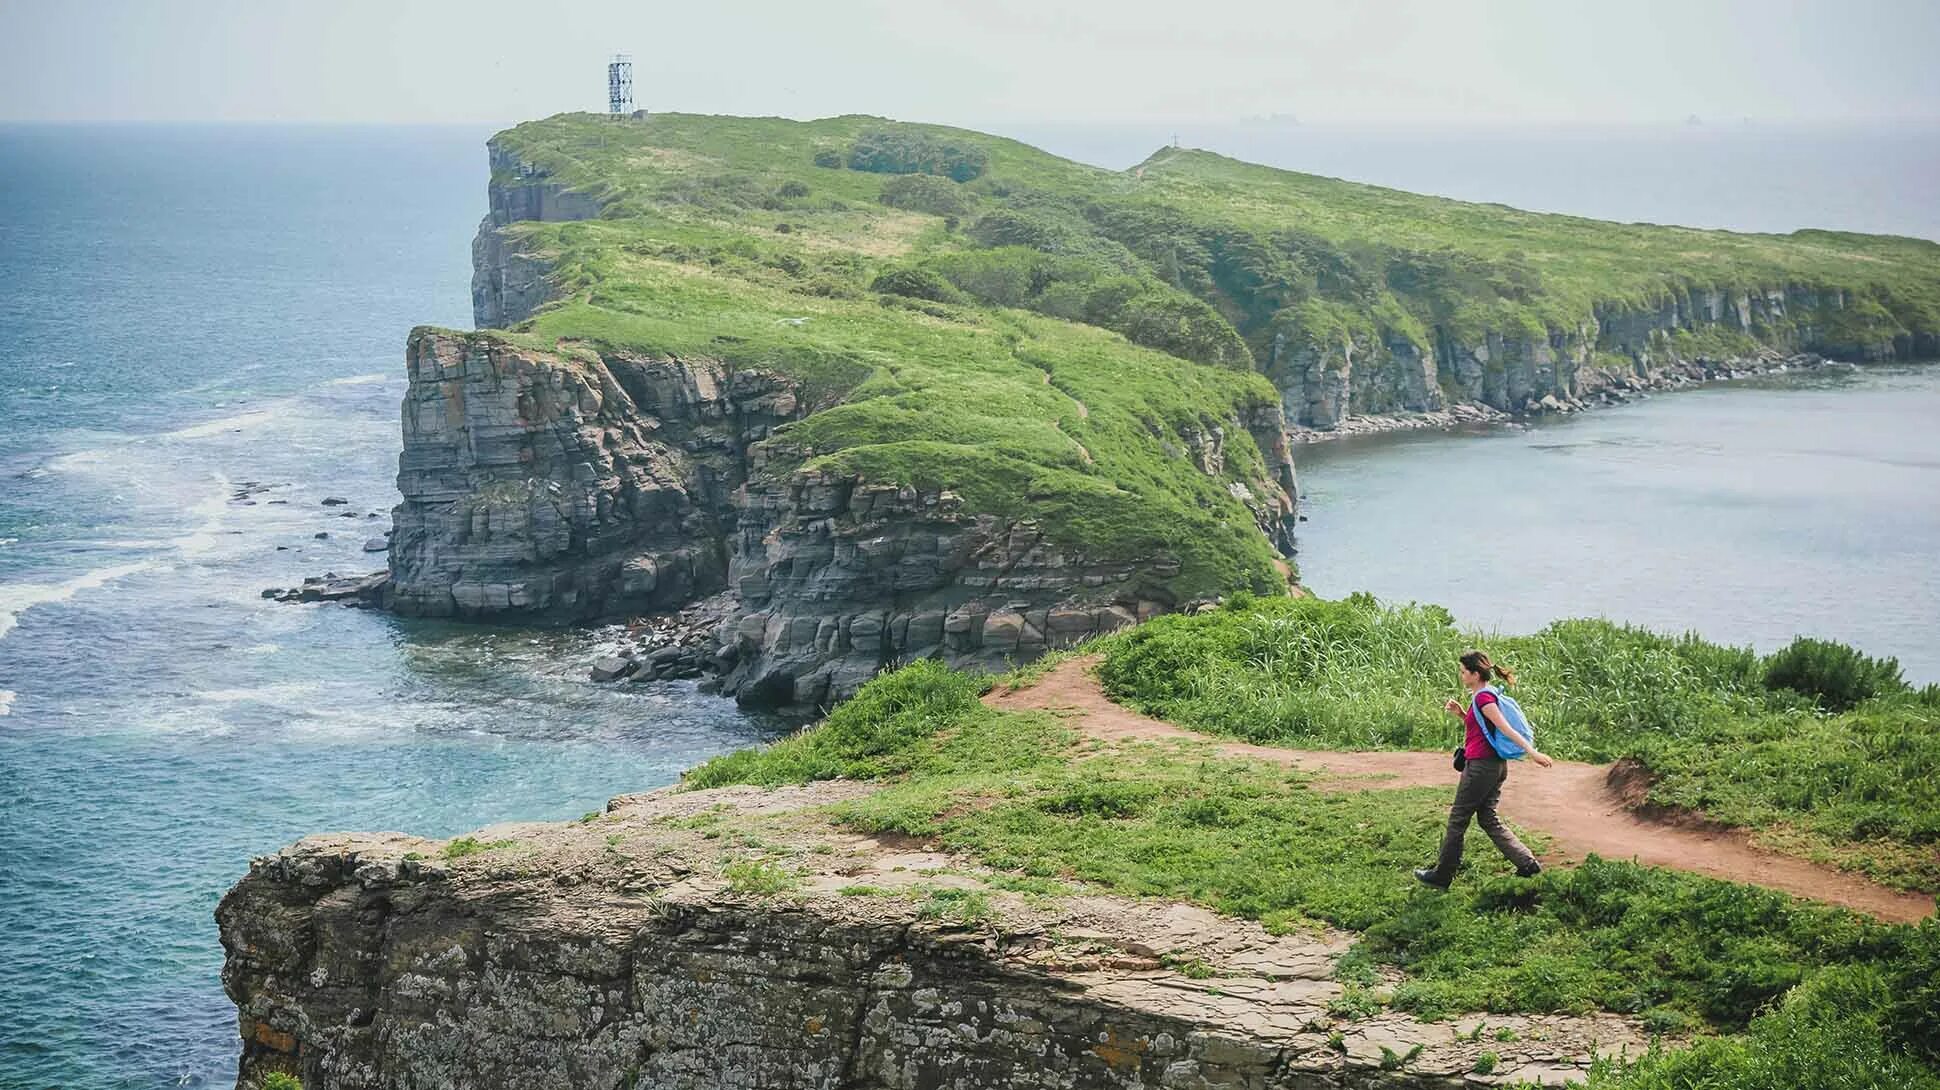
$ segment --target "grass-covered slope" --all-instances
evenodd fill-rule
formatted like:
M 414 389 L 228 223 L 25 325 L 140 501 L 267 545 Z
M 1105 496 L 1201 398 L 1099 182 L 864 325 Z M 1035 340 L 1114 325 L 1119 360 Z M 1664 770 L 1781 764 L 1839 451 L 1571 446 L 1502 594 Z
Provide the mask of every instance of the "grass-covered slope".
M 1094 559 L 1176 557 L 1180 566 L 1169 587 L 1179 599 L 1246 586 L 1265 593 L 1284 587 L 1273 548 L 1240 498 L 1270 479 L 1269 466 L 1242 421 L 1278 424 L 1277 394 L 1265 378 L 1244 368 L 1201 365 L 1129 342 L 1115 333 L 1018 309 L 937 302 L 869 290 L 897 254 L 952 244 L 940 218 L 888 207 L 876 200 L 888 175 L 815 167 L 813 135 L 832 125 L 698 117 L 614 125 L 579 116 L 515 128 L 498 142 L 557 183 L 585 186 L 601 195 L 608 217 L 597 221 L 515 224 L 510 232 L 550 265 L 558 299 L 506 337 L 529 347 L 570 352 L 588 347 L 702 357 L 779 372 L 798 382 L 816 412 L 767 441 L 761 462 L 769 473 L 822 469 L 958 492 L 970 510 L 1035 520 L 1050 539 Z M 1224 458 L 1210 473 L 1185 455 L 1187 439 L 1217 432 Z M 863 125 L 853 119 L 822 143 L 849 145 Z M 762 166 L 800 158 L 795 174 Z M 1019 148 L 1034 164 L 1058 161 Z
M 792 275 L 821 291 L 859 291 L 873 285 L 903 294 L 990 306 L 1021 307 L 1118 330 L 1133 340 L 1208 363 L 1263 364 L 1276 333 L 1323 341 L 1360 336 L 1406 341 L 1428 351 L 1442 338 L 1478 344 L 1486 334 L 1537 339 L 1582 328 L 1599 308 L 1647 310 L 1674 296 L 1713 291 L 1754 297 L 1798 287 L 1844 304 L 1780 317 L 1757 314 L 1749 328 L 1701 332 L 1721 351 L 1767 343 L 1808 347 L 1931 346 L 1940 329 L 1940 245 L 1922 240 L 1818 231 L 1765 235 L 1607 222 L 1436 198 L 1254 165 L 1199 151 L 1166 148 L 1130 172 L 1100 171 L 985 133 L 851 116 L 809 122 L 668 115 L 617 124 L 591 115 L 564 115 L 501 133 L 497 145 L 563 184 L 597 196 L 609 218 L 707 223 L 765 237 L 790 224 L 789 250 L 812 267 Z
M 1360 932 L 1362 939 L 1336 970 L 1349 988 L 1332 1013 L 1352 1020 L 1392 1006 L 1435 1018 L 1470 1011 L 1608 1010 L 1631 1013 L 1668 1035 L 1724 1035 L 1594 1075 L 1597 1085 L 1636 1087 L 1934 1087 L 1940 1042 L 1935 972 L 1940 969 L 1940 921 L 1891 926 L 1744 885 L 1593 858 L 1581 866 L 1519 881 L 1486 845 L 1471 845 L 1464 877 L 1448 894 L 1426 890 L 1407 877 L 1437 842 L 1448 799 L 1446 790 L 1314 790 L 1307 777 L 1263 762 L 1223 758 L 1195 744 L 1107 743 L 1083 738 L 1048 713 L 999 711 L 978 700 L 991 680 L 923 662 L 877 678 L 817 726 L 767 748 L 727 755 L 688 773 L 688 786 L 795 783 L 840 776 L 881 782 L 879 792 L 837 807 L 837 819 L 861 830 L 922 836 L 1031 882 L 1074 878 L 1125 893 L 1190 900 L 1282 930 L 1318 920 Z M 1114 656 L 1136 647 L 1147 626 L 1101 643 Z M 1158 628 L 1161 639 L 1178 633 L 1172 621 Z
M 1458 629 L 1446 611 L 1431 605 L 1382 606 L 1364 595 L 1338 601 L 1234 599 L 1215 613 L 1156 620 L 1115 641 L 1100 674 L 1110 695 L 1149 713 L 1211 733 L 1300 748 L 1446 750 L 1459 742 L 1459 726 L 1439 708 L 1456 683 L 1453 663 L 1463 649 L 1479 645 L 1517 672 L 1514 693 L 1540 731 L 1540 745 L 1553 756 L 1601 763 L 1632 757 L 1649 771 L 1651 803 L 1749 829 L 1767 847 L 1863 871 L 1880 882 L 1911 890 L 1940 891 L 1940 686 L 1915 691 L 1901 681 L 1897 664 L 1867 659 L 1839 645 L 1806 640 L 1770 658 L 1689 635 L 1673 638 L 1597 620 L 1561 621 L 1529 636 L 1487 638 Z

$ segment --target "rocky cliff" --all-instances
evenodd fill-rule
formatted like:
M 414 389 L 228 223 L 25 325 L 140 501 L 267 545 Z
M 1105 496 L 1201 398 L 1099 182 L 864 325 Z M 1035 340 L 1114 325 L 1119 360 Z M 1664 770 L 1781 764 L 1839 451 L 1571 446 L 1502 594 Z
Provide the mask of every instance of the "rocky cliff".
M 573 221 L 599 218 L 600 203 L 589 195 L 567 189 L 544 172 L 493 142 L 487 144 L 491 178 L 488 188 L 489 211 L 474 238 L 472 291 L 474 322 L 480 328 L 507 328 L 527 318 L 551 296 L 551 264 L 527 249 L 505 228 L 517 222 Z
M 394 514 L 389 606 L 408 615 L 572 621 L 670 609 L 725 591 L 713 614 L 727 616 L 703 657 L 724 691 L 750 702 L 811 708 L 848 695 L 884 665 L 929 656 L 993 669 L 1181 605 L 1164 581 L 1178 570 L 1178 558 L 1158 555 L 1095 559 L 1054 544 L 1033 521 L 971 511 L 957 494 L 802 467 L 785 443 L 763 443 L 778 426 L 808 413 L 796 387 L 777 374 L 720 363 L 587 350 L 571 355 L 530 351 L 498 336 L 419 329 L 410 338 L 399 486 L 405 497 Z M 1231 424 L 1270 459 L 1250 498 L 1262 531 L 1290 552 L 1294 480 L 1289 446 L 1278 414 L 1265 408 Z M 1225 474 L 1225 429 L 1214 427 L 1173 436 L 1185 457 L 1211 476 Z
M 946 484 L 923 484 L 812 465 L 817 450 L 775 433 L 844 399 L 842 388 L 801 382 L 786 357 L 765 368 L 710 355 L 565 342 L 546 351 L 517 336 L 422 329 L 410 335 L 399 488 L 385 604 L 409 615 L 569 621 L 669 611 L 712 597 L 702 613 L 717 625 L 687 656 L 743 701 L 812 708 L 847 696 L 883 666 L 927 656 L 994 669 L 1183 604 L 1180 556 L 1167 550 L 1073 545 L 1037 519 L 978 507 Z M 488 214 L 474 244 L 474 311 L 480 327 L 517 325 L 568 291 L 530 226 L 600 218 L 602 204 L 493 141 Z M 1295 481 L 1286 423 L 1271 401 L 1227 406 L 1224 414 L 1171 422 L 1148 415 L 1141 443 L 1189 464 L 1217 484 L 1280 553 L 1291 554 Z
M 1280 590 L 1296 516 L 1291 441 L 1371 426 L 1370 413 L 1437 422 L 1569 409 L 1639 389 L 1791 364 L 1810 353 L 1860 361 L 1930 355 L 1940 347 L 1940 246 L 1918 240 L 1815 232 L 1773 236 L 1594 221 L 1423 197 L 1168 148 L 1132 172 L 1100 171 L 989 135 L 854 116 L 813 121 L 656 115 L 626 121 L 561 114 L 493 138 L 488 212 L 474 245 L 475 335 L 426 330 L 413 334 L 389 600 L 413 614 L 571 620 L 686 609 L 715 620 L 703 638 L 683 635 L 679 672 L 707 669 L 740 698 L 810 707 L 844 697 L 880 666 L 920 656 L 993 666 L 1232 589 Z M 643 675 L 623 661 L 601 676 Z
M 1054 896 L 1009 892 L 988 871 L 915 845 L 887 843 L 832 827 L 816 809 L 869 789 L 840 782 L 763 792 L 743 788 L 625 797 L 578 824 L 498 826 L 449 843 L 393 834 L 315 836 L 257 862 L 217 909 L 225 953 L 224 986 L 239 1008 L 243 1050 L 238 1090 L 255 1090 L 272 1071 L 298 1075 L 306 1090 L 715 1088 L 1254 1087 L 1459 1087 L 1480 1082 L 1579 1079 L 1591 1055 L 1644 1047 L 1639 1026 L 1618 1016 L 1489 1016 L 1486 1040 L 1473 1017 L 1429 1024 L 1392 1011 L 1355 1019 L 1328 1012 L 1343 992 L 1332 971 L 1350 936 L 1319 929 L 1281 935 L 1184 905 L 1124 899 L 1075 888 Z
M 1653 305 L 1599 303 L 1588 321 L 1565 328 L 1530 326 L 1462 332 L 1445 325 L 1425 326 L 1425 334 L 1376 325 L 1353 331 L 1290 314 L 1270 332 L 1260 363 L 1282 392 L 1287 420 L 1310 428 L 1331 429 L 1358 415 L 1437 412 L 1467 404 L 1514 414 L 1540 412 L 1633 391 L 1795 364 L 1803 354 L 1864 363 L 1940 356 L 1940 341 L 1927 332 L 1890 336 L 1851 318 L 1845 292 L 1789 283 L 1766 288 L 1672 292 Z

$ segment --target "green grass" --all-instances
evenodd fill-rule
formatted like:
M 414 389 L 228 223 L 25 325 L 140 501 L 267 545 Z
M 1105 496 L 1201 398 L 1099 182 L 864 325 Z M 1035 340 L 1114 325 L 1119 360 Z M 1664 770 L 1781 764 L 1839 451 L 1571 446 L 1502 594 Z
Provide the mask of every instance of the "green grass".
M 800 885 L 800 875 L 773 861 L 757 859 L 736 859 L 725 864 L 722 871 L 730 892 L 750 896 L 765 898 L 780 896 L 795 891 Z
M 1748 1034 L 1701 1039 L 1687 1048 L 1661 1048 L 1626 1063 L 1601 1063 L 1591 1072 L 1587 1090 L 1793 1090 L 1802 1086 L 1823 1090 L 1940 1090 L 1940 1074 L 1903 1048 L 1893 983 L 1871 966 L 1823 970 L 1751 1022 Z
M 1901 889 L 1940 890 L 1940 692 L 1915 692 L 1876 664 L 1862 668 L 1877 695 L 1836 714 L 1791 688 L 1749 649 L 1718 646 L 1695 636 L 1670 637 L 1599 621 L 1562 621 L 1529 636 L 1488 638 L 1459 629 L 1446 611 L 1431 605 L 1384 606 L 1358 595 L 1341 601 L 1234 598 L 1213 614 L 1162 617 L 1112 639 L 1100 674 L 1109 695 L 1144 711 L 1208 733 L 1305 748 L 1445 750 L 1458 744 L 1461 726 L 1440 710 L 1443 700 L 1458 694 L 1456 655 L 1478 643 L 1519 674 L 1514 693 L 1538 729 L 1538 745 L 1554 757 L 1599 762 L 1635 757 L 1653 774 L 1650 801 L 1749 828 L 1772 847 L 1850 867 Z
M 440 856 L 448 860 L 460 859 L 512 846 L 518 843 L 512 839 L 505 839 L 483 842 L 472 836 L 464 836 L 452 840 L 441 849 Z
M 1314 791 L 1304 777 L 1264 763 L 1220 758 L 1205 743 L 1139 744 L 1100 753 L 1048 713 L 999 712 L 975 699 L 985 681 L 924 662 L 876 678 L 821 725 L 768 748 L 720 757 L 689 774 L 687 785 L 770 784 L 844 775 L 880 779 L 880 791 L 833 808 L 837 820 L 859 830 L 921 836 L 1019 878 L 1078 881 L 1124 894 L 1188 900 L 1283 931 L 1320 920 L 1361 934 L 1340 973 L 1359 987 L 1354 1014 L 1373 1014 L 1383 1003 L 1433 1018 L 1468 1011 L 1612 1010 L 1640 1014 L 1650 1025 L 1742 1031 L 1768 1005 L 1830 966 L 1872 966 L 1906 1001 L 1888 1033 L 1897 1049 L 1940 1046 L 1929 978 L 1940 952 L 1940 925 L 1894 926 L 1750 887 L 1594 858 L 1580 866 L 1520 881 L 1476 833 L 1464 879 L 1446 894 L 1422 890 L 1407 876 L 1435 847 L 1447 803 L 1446 790 Z M 1406 977 L 1388 996 L 1366 987 L 1376 964 L 1401 969 Z
M 938 307 L 935 314 L 863 298 L 813 294 L 820 266 L 804 263 L 801 279 L 773 267 L 772 243 L 652 218 L 633 221 L 548 224 L 529 229 L 533 244 L 550 253 L 569 296 L 508 337 L 529 347 L 563 353 L 641 349 L 778 372 L 796 381 L 819 412 L 780 429 L 764 443 L 766 474 L 821 470 L 957 492 L 969 510 L 1035 521 L 1053 541 L 1093 560 L 1178 561 L 1178 573 L 1161 581 L 1180 599 L 1242 587 L 1269 593 L 1285 584 L 1273 567 L 1274 552 L 1233 486 L 1268 495 L 1265 460 L 1240 420 L 1272 412 L 1278 395 L 1262 375 L 1184 362 L 1097 329 L 1020 312 Z M 1210 474 L 1182 455 L 1194 436 L 1224 432 L 1224 465 Z

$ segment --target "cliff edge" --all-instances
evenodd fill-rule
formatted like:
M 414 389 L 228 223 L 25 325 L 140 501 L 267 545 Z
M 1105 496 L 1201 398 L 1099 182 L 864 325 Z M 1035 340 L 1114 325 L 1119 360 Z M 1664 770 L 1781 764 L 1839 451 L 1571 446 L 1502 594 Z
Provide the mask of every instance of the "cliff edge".
M 1394 1011 L 1352 1020 L 1329 1012 L 1344 992 L 1333 971 L 1351 936 L 1324 928 L 1279 935 L 1187 905 L 1133 900 L 1077 888 L 1049 897 L 960 858 L 831 826 L 824 810 L 870 789 L 839 782 L 768 791 L 740 788 L 622 797 L 578 824 L 496 826 L 448 843 L 394 834 L 313 836 L 256 863 L 217 910 L 227 957 L 223 983 L 241 1011 L 243 1088 L 278 1070 L 297 1075 L 308 1090 L 388 1090 L 436 1085 L 474 1088 L 761 1087 L 1457 1087 L 1475 1084 L 1479 1056 L 1496 1079 L 1552 1083 L 1580 1078 L 1593 1055 L 1642 1052 L 1646 1038 L 1634 1021 L 1614 1015 L 1489 1015 L 1486 1040 L 1475 1017 L 1430 1023 Z

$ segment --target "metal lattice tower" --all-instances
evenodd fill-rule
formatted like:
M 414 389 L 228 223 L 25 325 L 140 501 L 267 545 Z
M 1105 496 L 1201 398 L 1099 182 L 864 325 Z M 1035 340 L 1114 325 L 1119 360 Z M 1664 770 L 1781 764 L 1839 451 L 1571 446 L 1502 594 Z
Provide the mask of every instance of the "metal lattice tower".
M 629 54 L 615 54 L 608 66 L 609 115 L 622 118 L 631 114 L 634 109 L 632 89 L 632 62 Z

